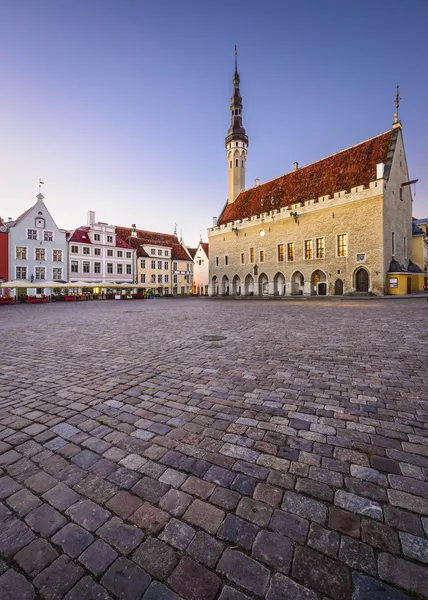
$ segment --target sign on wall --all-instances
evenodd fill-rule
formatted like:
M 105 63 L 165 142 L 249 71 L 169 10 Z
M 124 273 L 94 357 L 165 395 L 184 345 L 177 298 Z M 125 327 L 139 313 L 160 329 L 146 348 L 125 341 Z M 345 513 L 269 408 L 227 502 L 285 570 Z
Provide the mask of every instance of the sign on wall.
M 398 288 L 398 278 L 390 278 L 389 281 L 389 288 Z

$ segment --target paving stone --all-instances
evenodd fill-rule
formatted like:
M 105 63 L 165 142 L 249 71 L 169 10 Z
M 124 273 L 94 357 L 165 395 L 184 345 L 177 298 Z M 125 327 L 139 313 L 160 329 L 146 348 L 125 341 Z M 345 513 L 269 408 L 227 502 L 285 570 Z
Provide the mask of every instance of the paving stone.
M 84 570 L 79 566 L 75 564 L 66 555 L 62 555 L 46 568 L 34 579 L 33 583 L 45 600 L 61 600 L 66 593 L 71 589 L 84 574 Z
M 265 563 L 276 571 L 286 574 L 289 572 L 293 550 L 293 546 L 289 539 L 279 534 L 265 531 L 260 531 L 257 536 L 252 549 L 252 556 L 256 559 Z
M 352 568 L 357 570 L 362 571 L 374 576 L 377 574 L 375 557 L 372 547 L 353 539 L 342 535 L 339 553 L 339 559 Z
M 144 500 L 152 504 L 156 504 L 169 489 L 167 485 L 159 481 L 157 481 L 149 477 L 144 477 L 132 488 L 132 492 Z
M 12 449 L 0 455 L 0 467 L 7 465 L 10 465 L 17 462 L 18 461 L 22 458 L 22 455 L 15 450 L 13 449 Z
M 385 475 L 374 469 L 357 465 L 350 465 L 350 472 L 353 477 L 374 483 L 383 486 L 388 486 L 388 481 Z
M 146 502 L 132 514 L 129 518 L 130 521 L 150 533 L 154 534 L 159 533 L 170 519 L 170 515 L 162 510 L 159 509 Z
M 192 559 L 185 557 L 180 562 L 170 577 L 169 582 L 172 588 L 181 596 L 187 600 L 200 600 L 202 597 L 205 600 L 214 600 L 220 585 L 220 581 L 219 577 L 194 561 Z
M 257 484 L 257 480 L 251 477 L 246 476 L 239 473 L 235 478 L 231 485 L 231 489 L 245 495 L 252 496 L 252 495 Z
M 349 568 L 339 562 L 335 561 L 316 551 L 306 547 L 297 547 L 294 554 L 292 570 L 292 576 L 304 585 L 310 587 L 331 597 L 335 600 L 342 600 L 351 596 L 351 577 Z
M 288 512 L 290 512 L 304 518 L 317 522 L 322 525 L 327 521 L 327 509 L 325 505 L 320 502 L 307 497 L 301 494 L 297 494 L 291 491 L 285 491 L 282 504 L 282 509 Z
M 235 473 L 217 466 L 213 465 L 207 472 L 204 477 L 205 480 L 225 487 L 228 487 L 232 482 L 235 477 Z
M 57 480 L 47 473 L 41 471 L 36 474 L 31 476 L 24 481 L 24 485 L 32 490 L 38 494 L 42 494 L 52 488 L 57 484 Z
M 312 591 L 302 586 L 291 579 L 279 573 L 272 577 L 270 586 L 265 600 L 318 600 L 317 595 Z
M 263 596 L 269 580 L 270 572 L 262 565 L 253 559 L 248 557 L 240 552 L 234 550 L 226 549 L 221 558 L 217 566 L 217 571 L 221 574 L 225 576 L 237 585 L 254 594 L 259 596 Z
M 127 559 L 119 557 L 110 567 L 101 580 L 101 585 L 108 589 L 114 596 L 128 600 L 139 600 L 151 582 L 151 578 L 139 567 L 135 564 Z
M 175 488 L 180 488 L 183 483 L 186 480 L 187 476 L 180 472 L 170 468 L 169 468 L 161 475 L 160 480 L 161 482 L 174 487 Z
M 239 493 L 228 489 L 219 487 L 215 490 L 210 498 L 210 502 L 217 505 L 226 510 L 234 510 L 238 504 L 241 497 Z
M 268 484 L 258 483 L 254 491 L 254 498 L 267 504 L 275 508 L 280 505 L 283 493 L 281 489 Z
M 362 540 L 366 543 L 379 549 L 395 554 L 400 554 L 400 546 L 397 533 L 390 527 L 375 521 L 367 519 L 363 519 L 362 524 Z
M 132 556 L 132 560 L 153 577 L 160 580 L 165 580 L 171 573 L 177 564 L 179 559 L 178 554 L 166 544 L 156 538 L 147 538 L 137 549 Z
M 135 549 L 141 542 L 143 538 L 143 534 L 140 529 L 126 524 L 119 517 L 114 517 L 104 524 L 101 528 L 97 530 L 97 535 L 117 550 L 122 554 L 127 555 Z
M 309 527 L 309 522 L 305 519 L 293 514 L 284 512 L 279 510 L 275 510 L 270 523 L 269 528 L 282 534 L 299 543 L 305 543 L 305 542 Z
M 354 513 L 348 512 L 336 507 L 332 506 L 329 512 L 329 527 L 335 530 L 339 531 L 355 538 L 360 538 L 360 531 L 361 517 Z
M 69 555 L 70 557 L 75 558 L 81 554 L 94 540 L 93 536 L 84 529 L 73 523 L 69 523 L 59 531 L 52 537 L 52 542 L 61 547 L 63 552 Z
M 377 580 L 354 571 L 353 576 L 353 580 L 355 589 L 352 596 L 352 600 L 411 600 L 411 596 L 403 593 L 392 587 Z
M 214 484 L 194 477 L 189 477 L 182 486 L 181 489 L 186 492 L 190 494 L 195 495 L 203 499 L 208 499 L 210 495 L 211 495 L 215 488 Z M 210 472 L 208 471 L 205 477 Z
M 64 598 L 64 600 L 112 600 L 112 598 L 103 587 L 98 584 L 90 577 L 86 576 L 81 579 Z
M 240 501 L 236 510 L 237 514 L 242 517 L 261 527 L 265 527 L 269 524 L 273 511 L 271 507 L 263 503 L 244 496 Z
M 388 476 L 388 478 L 390 484 L 393 488 L 426 498 L 428 498 L 428 483 L 409 477 L 404 477 L 397 475 L 392 474 Z
M 130 454 L 125 457 L 119 461 L 119 464 L 126 468 L 136 471 L 139 471 L 142 466 L 148 461 L 144 458 L 136 454 Z
M 380 579 L 397 586 L 408 592 L 419 594 L 423 597 L 426 597 L 426 592 L 427 572 L 426 568 L 405 560 L 398 558 L 386 553 L 380 553 L 378 560 L 378 570 Z
M 228 514 L 221 526 L 218 533 L 219 538 L 235 545 L 238 545 L 250 551 L 254 540 L 258 532 L 258 527 L 234 515 Z
M 215 534 L 219 527 L 225 516 L 223 511 L 211 505 L 200 500 L 194 500 L 194 501 L 187 510 L 183 518 L 190 523 L 207 531 L 208 533 Z
M 89 531 L 94 531 L 100 527 L 109 517 L 110 513 L 90 500 L 83 500 L 71 506 L 67 509 L 66 514 L 71 517 L 71 519 Z
M 138 509 L 143 503 L 141 499 L 134 495 L 124 490 L 120 490 L 117 494 L 110 499 L 106 504 L 106 508 L 112 511 L 124 519 L 126 519 Z
M 143 597 L 143 600 L 181 600 L 177 595 L 164 585 L 156 581 L 153 581 L 147 590 Z
M 166 526 L 160 537 L 161 540 L 165 541 L 174 547 L 180 550 L 185 550 L 195 535 L 195 530 L 188 525 L 176 519 L 172 519 Z
M 25 516 L 31 511 L 42 504 L 41 500 L 29 491 L 25 489 L 21 489 L 6 500 L 7 504 L 21 517 Z
M 296 485 L 296 492 L 306 494 L 320 500 L 330 502 L 333 498 L 333 491 L 330 487 L 323 483 L 309 479 L 305 478 L 298 478 Z
M 336 558 L 338 553 L 340 540 L 339 534 L 334 531 L 328 530 L 316 523 L 312 523 L 310 527 L 308 539 L 308 545 L 317 550 L 324 553 L 332 558 Z
M 53 534 L 66 524 L 66 519 L 57 511 L 47 504 L 42 504 L 42 505 L 34 509 L 25 517 L 25 521 L 31 528 L 35 532 L 46 538 Z
M 210 568 L 214 568 L 225 546 L 221 542 L 202 531 L 198 531 L 187 548 L 187 553 L 199 562 L 201 562 Z
M 113 563 L 117 556 L 117 552 L 115 551 L 101 540 L 97 540 L 83 552 L 79 558 L 79 561 L 96 576 L 100 575 Z
M 99 504 L 103 504 L 116 494 L 118 490 L 116 486 L 102 478 L 89 472 L 86 477 L 78 482 L 74 487 L 75 491 L 83 495 L 88 497 L 95 502 Z
M 29 544 L 35 537 L 34 533 L 23 522 L 13 518 L 9 518 L 8 520 L 4 521 L 0 530 L 0 554 L 4 555 L 7 558 L 14 555 L 21 549 Z
M 393 473 L 401 475 L 401 470 L 398 461 L 389 458 L 373 455 L 370 460 L 372 467 L 380 471 L 383 471 L 389 473 Z
M 8 476 L 0 477 L 0 499 L 4 499 L 19 491 L 23 487 L 13 479 Z
M 335 495 L 335 504 L 343 509 L 382 521 L 383 517 L 382 507 L 377 503 L 353 494 L 351 494 L 342 490 L 338 490 Z
M 14 559 L 22 569 L 26 572 L 28 576 L 32 578 L 34 577 L 54 561 L 58 556 L 58 552 L 44 539 L 39 538 L 34 540 L 15 555 Z
M 408 557 L 416 560 L 420 562 L 428 564 L 428 540 L 418 537 L 412 535 L 404 532 L 400 532 L 399 535 L 402 547 L 403 554 Z
M 77 428 L 65 422 L 59 424 L 52 427 L 52 431 L 63 438 L 70 439 L 75 435 L 81 433 L 81 431 Z
M 161 508 L 176 517 L 183 515 L 187 508 L 191 503 L 193 499 L 190 495 L 183 492 L 175 489 L 171 489 L 162 497 L 159 504 L 160 508 Z
M 250 600 L 250 598 L 246 595 L 228 586 L 224 586 L 222 589 L 221 596 L 220 594 L 219 600 Z
M 11 569 L 9 569 L 0 576 L 0 598 L 3 600 L 33 600 L 35 597 L 35 591 L 32 585 L 26 580 L 24 576 Z
M 117 470 L 107 477 L 108 480 L 122 488 L 129 489 L 134 485 L 141 479 L 141 475 L 135 472 L 124 467 L 117 468 Z
M 70 506 L 78 501 L 82 497 L 70 488 L 61 482 L 51 489 L 44 494 L 43 498 L 53 506 L 59 510 L 62 511 L 66 510 Z
M 266 480 L 269 474 L 269 469 L 263 466 L 239 460 L 233 464 L 233 470 L 248 476 L 249 477 L 261 480 L 262 481 Z

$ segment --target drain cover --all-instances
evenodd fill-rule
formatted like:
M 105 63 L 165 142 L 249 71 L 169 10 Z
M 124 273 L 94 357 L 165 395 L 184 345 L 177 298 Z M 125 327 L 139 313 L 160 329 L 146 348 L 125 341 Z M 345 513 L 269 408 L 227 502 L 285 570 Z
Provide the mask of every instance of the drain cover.
M 201 339 L 205 341 L 218 341 L 225 340 L 226 338 L 225 336 L 213 335 L 203 335 L 205 336 L 201 336 Z

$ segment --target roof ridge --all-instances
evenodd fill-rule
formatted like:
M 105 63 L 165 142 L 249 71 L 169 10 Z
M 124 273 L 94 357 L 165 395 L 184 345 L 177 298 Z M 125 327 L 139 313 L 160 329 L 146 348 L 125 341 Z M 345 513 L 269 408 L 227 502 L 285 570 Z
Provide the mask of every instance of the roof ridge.
M 342 153 L 357 147 L 361 145 L 383 136 L 392 131 L 391 128 L 377 135 L 362 141 L 358 143 L 331 154 L 326 156 L 322 158 L 307 164 L 301 167 L 299 166 L 297 170 L 288 171 L 277 177 L 271 179 L 259 184 L 257 187 L 259 188 L 267 184 L 271 183 L 288 175 L 295 172 L 299 172 L 306 168 L 335 156 Z M 242 194 L 254 188 L 254 185 L 253 188 L 248 188 L 241 191 L 237 198 Z M 220 215 L 219 221 L 221 217 Z

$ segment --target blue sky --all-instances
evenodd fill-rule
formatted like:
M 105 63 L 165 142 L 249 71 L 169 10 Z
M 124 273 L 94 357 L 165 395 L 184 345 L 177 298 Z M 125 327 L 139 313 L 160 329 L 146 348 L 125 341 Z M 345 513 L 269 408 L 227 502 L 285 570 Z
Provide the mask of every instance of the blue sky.
M 0 0 L 0 70 L 2 90 L 0 97 L 0 216 L 14 218 L 36 200 L 38 177 L 42 177 L 47 205 L 60 227 L 71 228 L 85 223 L 87 210 L 96 210 L 97 220 L 172 233 L 176 222 L 187 244 L 195 244 L 221 210 L 227 196 L 227 167 L 223 142 L 228 128 L 234 43 L 238 45 L 244 123 L 250 140 L 247 167 L 248 188 L 258 176 L 263 182 L 291 170 L 294 160 L 304 165 L 389 129 L 393 120 L 395 85 L 399 80 L 402 99 L 400 111 L 411 178 L 419 178 L 413 205 L 415 217 L 428 216 L 427 115 L 428 4 L 422 0 L 340 0 L 278 0 L 214 1 L 178 0 L 72 0 Z

